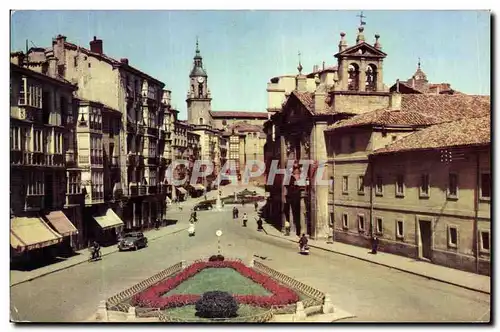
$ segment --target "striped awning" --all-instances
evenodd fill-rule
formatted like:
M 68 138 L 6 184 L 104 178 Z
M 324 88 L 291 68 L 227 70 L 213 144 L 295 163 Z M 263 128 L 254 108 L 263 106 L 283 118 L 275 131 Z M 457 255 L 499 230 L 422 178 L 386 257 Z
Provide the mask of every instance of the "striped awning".
M 107 208 L 106 214 L 98 216 L 94 216 L 94 218 L 101 228 L 102 230 L 106 230 L 112 228 L 124 226 L 123 222 L 110 207 L 108 210 Z
M 60 235 L 65 236 L 70 236 L 76 234 L 78 234 L 78 230 L 76 228 L 66 216 L 62 211 L 53 211 L 46 215 L 45 217 L 53 227 Z
M 186 193 L 187 195 L 187 190 L 181 187 L 176 187 L 176 188 L 180 193 L 185 195 Z
M 63 237 L 53 230 L 39 217 L 16 217 L 11 220 L 10 238 L 11 246 L 18 251 L 30 250 L 45 247 L 62 242 Z

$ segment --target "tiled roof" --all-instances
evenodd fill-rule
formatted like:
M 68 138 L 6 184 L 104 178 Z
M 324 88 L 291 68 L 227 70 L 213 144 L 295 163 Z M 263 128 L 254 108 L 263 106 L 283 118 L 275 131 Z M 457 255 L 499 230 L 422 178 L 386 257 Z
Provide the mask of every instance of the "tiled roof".
M 295 95 L 308 111 L 314 114 L 314 94 L 309 92 L 306 92 L 292 91 L 292 94 Z
M 490 97 L 488 96 L 466 95 L 465 94 L 453 95 L 437 95 L 415 94 L 402 95 L 401 107 L 402 111 L 407 111 L 416 112 L 436 118 L 438 122 L 452 121 L 467 117 L 479 117 L 491 114 Z
M 263 126 L 251 124 L 243 122 L 239 122 L 230 126 L 230 131 L 234 129 L 235 131 L 240 132 L 263 132 Z
M 213 118 L 258 118 L 267 119 L 268 117 L 268 113 L 266 112 L 258 112 L 238 111 L 212 111 L 210 112 Z
M 465 118 L 457 121 L 453 121 L 437 124 L 411 134 L 383 148 L 373 151 L 375 155 L 407 151 L 431 149 L 459 146 L 472 146 L 490 144 L 491 140 L 490 132 L 491 128 L 491 120 L 489 115 L 477 118 Z
M 357 115 L 348 119 L 337 122 L 328 128 L 327 131 L 332 131 L 341 128 L 356 127 L 368 125 L 375 125 L 386 126 L 397 125 L 420 126 L 435 124 L 437 120 L 433 117 L 424 115 L 417 112 L 412 112 L 392 110 L 387 110 L 378 110 Z

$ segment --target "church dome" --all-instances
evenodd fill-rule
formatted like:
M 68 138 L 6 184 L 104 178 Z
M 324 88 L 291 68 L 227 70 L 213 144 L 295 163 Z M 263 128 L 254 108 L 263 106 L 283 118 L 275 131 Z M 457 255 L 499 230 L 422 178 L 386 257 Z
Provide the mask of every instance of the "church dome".
M 205 71 L 202 67 L 194 66 L 190 74 L 190 77 L 198 76 L 207 77 L 207 75 Z

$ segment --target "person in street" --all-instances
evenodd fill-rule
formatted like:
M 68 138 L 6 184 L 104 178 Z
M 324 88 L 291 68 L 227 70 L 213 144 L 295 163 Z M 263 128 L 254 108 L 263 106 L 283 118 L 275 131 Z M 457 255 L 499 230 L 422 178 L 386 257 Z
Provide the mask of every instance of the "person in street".
M 290 234 L 290 223 L 287 219 L 285 222 L 285 236 L 289 236 Z
M 189 236 L 194 236 L 195 234 L 195 226 L 194 222 L 190 221 L 190 226 L 189 224 L 188 232 Z
M 371 253 L 373 254 L 377 254 L 379 241 L 378 237 L 376 235 L 372 235 L 372 249 Z
M 207 195 L 205 193 L 204 198 L 204 200 L 207 200 Z
M 239 211 L 235 206 L 235 209 L 236 219 L 239 218 Z
M 302 251 L 303 250 L 307 247 L 308 241 L 308 240 L 305 234 L 302 234 L 302 235 L 299 241 L 300 250 Z
M 99 257 L 100 255 L 100 246 L 97 241 L 94 240 L 93 244 L 92 245 L 92 259 L 95 259 Z
M 258 204 L 256 200 L 254 203 L 255 210 L 257 213 L 258 208 Z
M 242 218 L 243 220 L 243 226 L 246 227 L 247 227 L 247 220 L 248 218 L 246 213 L 244 213 Z
M 192 210 L 190 218 L 190 222 L 197 222 L 197 212 L 193 210 Z
M 236 207 L 233 207 L 232 211 L 233 219 L 236 219 Z
M 263 222 L 261 217 L 259 216 L 257 219 L 256 217 L 257 221 L 257 229 L 258 231 L 262 231 L 263 229 Z

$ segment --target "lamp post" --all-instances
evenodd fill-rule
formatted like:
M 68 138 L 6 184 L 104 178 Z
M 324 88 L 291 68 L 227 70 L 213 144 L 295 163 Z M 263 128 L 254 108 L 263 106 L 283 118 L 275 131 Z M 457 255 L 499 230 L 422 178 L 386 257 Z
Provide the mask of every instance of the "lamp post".
M 218 255 L 222 254 L 221 253 L 220 238 L 222 234 L 222 231 L 221 230 L 217 230 L 216 233 L 216 234 L 218 241 Z

